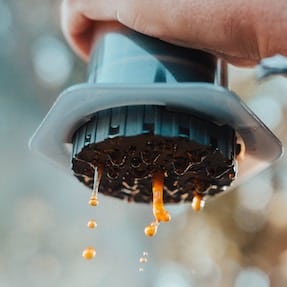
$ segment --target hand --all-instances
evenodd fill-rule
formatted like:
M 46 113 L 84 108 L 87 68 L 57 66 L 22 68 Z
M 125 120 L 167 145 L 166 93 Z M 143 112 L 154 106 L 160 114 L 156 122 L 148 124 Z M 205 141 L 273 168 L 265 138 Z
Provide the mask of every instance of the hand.
M 204 50 L 224 59 L 233 64 L 243 66 L 256 64 L 263 58 L 279 53 L 287 56 L 287 0 L 281 0 L 204 0 L 86 0 L 63 0 L 62 9 L 62 27 L 64 34 L 71 46 L 83 59 L 88 60 L 94 35 L 101 25 L 101 21 L 115 21 L 145 34 L 156 37 L 168 42 L 179 45 Z

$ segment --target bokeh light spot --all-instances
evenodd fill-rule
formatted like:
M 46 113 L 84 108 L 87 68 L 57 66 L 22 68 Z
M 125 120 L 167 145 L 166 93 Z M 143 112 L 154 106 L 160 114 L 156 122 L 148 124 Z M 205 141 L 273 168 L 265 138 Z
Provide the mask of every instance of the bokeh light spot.
M 195 285 L 192 283 L 186 270 L 179 265 L 174 263 L 170 263 L 168 264 L 167 264 L 161 268 L 156 281 L 154 287 L 191 287 Z
M 258 211 L 265 210 L 267 206 L 271 199 L 273 193 L 273 189 L 271 180 L 271 176 L 265 172 L 263 177 L 256 177 L 243 184 L 239 188 L 238 196 L 239 198 L 239 205 L 247 209 L 254 211 Z
M 273 129 L 277 127 L 281 122 L 283 120 L 283 116 L 282 109 L 280 104 L 275 98 L 270 95 L 271 96 L 259 96 L 252 98 L 249 102 L 248 100 L 248 105 L 257 116 L 263 121 L 265 125 L 271 129 Z
M 70 75 L 73 67 L 73 58 L 70 52 L 64 43 L 58 39 L 53 37 L 44 36 L 37 39 L 32 48 L 32 53 L 34 68 L 36 74 L 39 79 L 46 84 L 55 87 L 64 84 Z
M 264 287 L 269 287 L 270 285 L 270 280 L 267 274 L 261 270 L 257 268 L 253 267 L 249 267 L 241 270 L 236 278 L 234 287 L 253 287 L 257 286 Z

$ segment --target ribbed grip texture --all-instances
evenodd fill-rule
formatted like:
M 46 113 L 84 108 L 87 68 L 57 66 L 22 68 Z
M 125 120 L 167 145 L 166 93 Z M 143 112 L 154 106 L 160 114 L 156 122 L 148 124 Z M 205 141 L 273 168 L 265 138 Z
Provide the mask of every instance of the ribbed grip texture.
M 234 130 L 227 126 L 219 126 L 190 114 L 172 111 L 162 106 L 146 106 L 137 106 L 119 107 L 97 112 L 91 120 L 80 128 L 74 135 L 73 156 L 73 169 L 76 177 L 88 186 L 92 187 L 95 166 L 100 166 L 104 169 L 100 192 L 121 198 L 125 198 L 130 201 L 151 202 L 151 185 L 150 180 L 153 172 L 160 170 L 165 173 L 165 202 L 192 201 L 194 191 L 207 194 L 214 194 L 223 190 L 225 186 L 229 186 L 234 179 L 236 174 L 235 154 L 236 140 Z

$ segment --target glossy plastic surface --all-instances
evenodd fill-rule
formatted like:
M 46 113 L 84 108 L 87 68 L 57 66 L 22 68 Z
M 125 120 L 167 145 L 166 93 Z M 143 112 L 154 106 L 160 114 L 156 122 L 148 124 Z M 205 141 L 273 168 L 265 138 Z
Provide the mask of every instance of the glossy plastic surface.
M 83 84 L 74 86 L 64 91 L 57 100 L 31 139 L 30 148 L 50 159 L 70 172 L 70 166 L 71 154 L 69 146 L 74 131 L 85 122 L 89 120 L 95 112 L 114 107 L 132 105 L 161 105 L 181 111 L 188 111 L 205 118 L 218 124 L 227 124 L 234 128 L 244 142 L 246 150 L 244 158 L 239 164 L 238 182 L 242 179 L 255 173 L 266 167 L 282 155 L 282 147 L 280 142 L 272 133 L 235 94 L 226 89 L 211 84 L 203 83 L 158 84 L 145 85 L 95 84 Z

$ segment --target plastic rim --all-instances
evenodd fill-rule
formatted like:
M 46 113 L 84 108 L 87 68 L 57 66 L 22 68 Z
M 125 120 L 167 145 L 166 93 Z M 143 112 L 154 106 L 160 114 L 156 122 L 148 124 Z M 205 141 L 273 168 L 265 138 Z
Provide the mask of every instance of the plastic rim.
M 217 124 L 227 124 L 233 128 L 245 143 L 245 153 L 244 160 L 239 161 L 239 169 L 237 182 L 265 168 L 282 155 L 282 145 L 278 139 L 234 93 L 221 87 L 206 83 L 158 84 L 147 85 L 105 84 L 81 84 L 70 87 L 62 92 L 30 140 L 29 146 L 31 150 L 40 153 L 71 173 L 70 167 L 71 155 L 71 138 L 75 130 L 81 125 L 90 119 L 95 112 L 113 107 L 133 105 L 157 105 L 166 106 L 194 113 Z

